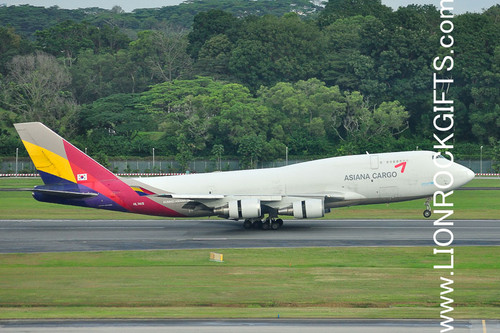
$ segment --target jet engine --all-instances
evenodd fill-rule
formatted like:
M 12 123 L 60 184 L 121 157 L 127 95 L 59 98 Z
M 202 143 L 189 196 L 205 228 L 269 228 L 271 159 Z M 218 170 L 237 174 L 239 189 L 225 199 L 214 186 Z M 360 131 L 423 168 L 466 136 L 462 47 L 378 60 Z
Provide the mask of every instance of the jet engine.
M 262 216 L 261 212 L 261 208 L 260 199 L 248 198 L 228 202 L 227 206 L 219 207 L 214 209 L 214 213 L 220 216 L 226 217 L 237 220 L 242 218 L 247 219 L 254 218 L 258 218 Z
M 324 201 L 321 199 L 305 199 L 305 200 L 293 202 L 292 206 L 290 207 L 279 209 L 278 212 L 279 215 L 293 215 L 296 219 L 309 218 L 318 218 L 323 217 L 325 212 L 324 205 Z

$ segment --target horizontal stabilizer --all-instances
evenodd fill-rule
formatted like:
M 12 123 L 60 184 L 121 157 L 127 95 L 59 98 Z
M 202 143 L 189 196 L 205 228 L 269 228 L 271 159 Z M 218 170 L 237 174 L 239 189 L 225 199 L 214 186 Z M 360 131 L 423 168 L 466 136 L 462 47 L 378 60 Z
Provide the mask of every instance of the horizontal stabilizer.
M 58 190 L 42 189 L 38 189 L 36 188 L 31 191 L 34 192 L 41 193 L 41 194 L 53 196 L 66 199 L 84 199 L 94 197 L 99 195 L 98 193 L 88 192 L 80 192 L 66 191 Z
M 158 197 L 163 197 L 168 198 L 179 199 L 200 200 L 205 200 L 222 199 L 226 196 L 223 195 L 213 194 L 159 194 Z

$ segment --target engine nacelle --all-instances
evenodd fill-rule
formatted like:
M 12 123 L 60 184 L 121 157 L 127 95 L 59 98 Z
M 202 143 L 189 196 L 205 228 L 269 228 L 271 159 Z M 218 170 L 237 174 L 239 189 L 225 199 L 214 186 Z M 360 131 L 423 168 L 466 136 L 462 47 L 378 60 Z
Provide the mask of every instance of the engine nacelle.
M 229 218 L 237 220 L 242 218 L 247 219 L 254 218 L 258 218 L 262 216 L 261 211 L 261 204 L 259 199 L 250 198 L 244 199 L 232 201 L 228 202 L 227 206 L 221 207 L 214 209 L 214 213 L 220 216 L 224 216 Z
M 283 215 L 293 215 L 296 219 L 309 218 L 318 218 L 323 217 L 325 212 L 324 203 L 323 199 L 305 199 L 305 200 L 293 202 L 292 206 L 287 208 L 281 209 L 278 210 L 278 214 Z

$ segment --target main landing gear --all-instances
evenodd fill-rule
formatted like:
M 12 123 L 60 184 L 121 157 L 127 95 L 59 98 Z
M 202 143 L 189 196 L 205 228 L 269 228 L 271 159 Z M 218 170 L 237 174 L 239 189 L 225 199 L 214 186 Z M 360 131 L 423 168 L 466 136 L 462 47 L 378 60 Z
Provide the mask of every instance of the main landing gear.
M 263 221 L 260 219 L 251 219 L 253 220 L 248 219 L 244 221 L 243 226 L 246 229 L 252 229 L 273 230 L 278 230 L 283 224 L 283 220 L 278 218 L 279 219 L 271 218 L 267 218 Z
M 431 215 L 431 209 L 430 202 L 431 198 L 430 197 L 428 198 L 427 199 L 425 203 L 426 207 L 426 210 L 424 210 L 423 215 L 425 218 L 429 218 Z

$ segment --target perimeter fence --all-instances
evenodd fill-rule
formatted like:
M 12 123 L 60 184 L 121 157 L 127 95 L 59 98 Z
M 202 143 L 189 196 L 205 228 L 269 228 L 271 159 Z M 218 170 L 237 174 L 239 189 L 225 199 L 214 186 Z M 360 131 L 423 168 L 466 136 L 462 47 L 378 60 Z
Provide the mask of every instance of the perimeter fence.
M 218 171 L 224 171 L 239 170 L 243 169 L 242 164 L 237 160 L 222 160 L 220 165 L 218 161 L 208 160 L 196 160 L 189 162 L 187 170 L 182 170 L 181 165 L 177 162 L 173 160 L 164 160 L 160 159 L 153 162 L 152 160 L 132 160 L 113 160 L 109 161 L 109 169 L 115 173 L 123 175 L 143 175 L 147 174 L 156 175 L 186 173 L 202 173 Z M 29 158 L 18 158 L 17 162 L 9 159 L 0 162 L 0 176 L 19 174 L 31 174 L 36 173 L 35 167 Z M 477 174 L 497 174 L 493 167 L 494 163 L 492 160 L 457 160 L 458 163 L 471 169 Z M 283 160 L 268 162 L 261 162 L 257 163 L 257 168 L 265 168 L 278 167 L 303 162 L 306 160 L 289 160 L 288 163 Z

